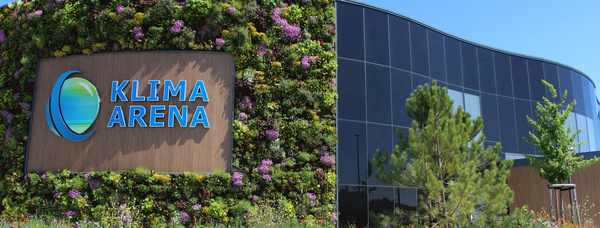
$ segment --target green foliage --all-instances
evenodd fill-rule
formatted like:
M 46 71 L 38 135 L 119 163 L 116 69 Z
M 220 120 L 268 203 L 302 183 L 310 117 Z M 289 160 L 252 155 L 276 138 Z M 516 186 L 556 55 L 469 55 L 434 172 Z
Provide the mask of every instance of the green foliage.
M 380 152 L 373 158 L 373 166 L 379 173 L 375 177 L 384 183 L 409 186 L 416 186 L 420 188 L 419 205 L 420 216 L 426 216 L 423 222 L 429 225 L 465 226 L 469 221 L 469 216 L 477 211 L 482 215 L 477 219 L 484 221 L 497 215 L 505 213 L 509 203 L 513 201 L 513 194 L 506 182 L 513 162 L 508 160 L 500 161 L 498 154 L 501 148 L 499 144 L 484 150 L 482 145 L 486 137 L 481 133 L 483 126 L 481 117 L 471 118 L 470 114 L 460 108 L 452 110 L 453 101 L 448 96 L 445 88 L 440 88 L 434 80 L 432 85 L 419 86 L 407 100 L 406 104 L 408 115 L 414 121 L 407 138 L 403 138 L 401 134 L 402 144 L 396 146 L 392 154 Z M 407 164 L 408 154 L 412 157 Z
M 572 128 L 570 125 L 565 129 L 566 124 L 569 116 L 576 103 L 575 99 L 563 109 L 567 93 L 566 89 L 560 100 L 556 104 L 557 93 L 552 84 L 551 84 L 542 79 L 542 83 L 550 90 L 553 101 L 551 101 L 544 96 L 544 104 L 537 102 L 536 109 L 537 120 L 532 119 L 527 115 L 527 121 L 533 128 L 536 134 L 529 132 L 530 139 L 523 138 L 529 143 L 538 148 L 543 157 L 538 157 L 529 155 L 525 155 L 529 160 L 533 169 L 544 179 L 553 184 L 564 182 L 576 171 L 587 167 L 599 161 L 600 159 L 595 157 L 593 159 L 583 160 L 583 156 L 575 156 L 577 152 L 574 148 L 583 145 L 586 141 L 575 142 L 576 137 L 583 130 L 580 129 L 571 134 Z
M 335 72 L 337 65 L 333 42 L 335 38 L 335 10 L 333 1 L 322 0 L 285 2 L 280 0 L 192 0 L 183 5 L 178 1 L 163 0 L 153 1 L 124 0 L 104 1 L 99 0 L 61 1 L 40 0 L 14 3 L 0 10 L 0 28 L 9 40 L 0 42 L 0 110 L 10 114 L 0 117 L 0 137 L 5 139 L 0 148 L 0 195 L 2 216 L 6 218 L 18 218 L 28 214 L 35 214 L 62 219 L 69 210 L 77 212 L 76 220 L 100 216 L 114 206 L 114 195 L 121 196 L 119 203 L 130 202 L 136 208 L 144 226 L 175 220 L 182 211 L 199 221 L 230 222 L 242 209 L 238 204 L 247 204 L 254 195 L 261 202 L 271 203 L 283 199 L 287 200 L 286 209 L 289 213 L 308 218 L 328 220 L 335 207 L 335 165 L 319 162 L 323 155 L 335 156 L 337 142 L 335 124 Z M 211 175 L 190 174 L 176 175 L 160 174 L 144 169 L 122 171 L 118 174 L 108 171 L 91 173 L 92 178 L 84 178 L 82 174 L 73 174 L 67 170 L 61 173 L 31 174 L 27 181 L 23 174 L 37 67 L 39 59 L 61 58 L 72 55 L 85 55 L 139 51 L 168 51 L 173 50 L 222 52 L 227 51 L 234 56 L 236 72 L 241 76 L 235 83 L 235 118 L 232 132 L 233 138 L 232 171 L 243 173 L 243 186 L 232 186 L 231 174 L 222 172 Z M 276 7 L 281 9 L 283 18 L 302 29 L 301 39 L 286 39 L 281 28 L 271 18 Z M 302 203 L 306 192 L 316 193 L 319 202 L 314 206 L 307 206 Z M 265 158 L 273 161 L 266 174 L 256 171 Z M 312 56 L 316 60 L 306 69 L 301 67 L 300 60 L 306 56 Z M 182 20 L 184 25 L 180 32 L 172 32 L 171 28 L 177 20 Z M 90 180 L 100 180 L 100 187 L 94 191 L 90 188 Z M 81 195 L 72 200 L 67 194 L 72 190 L 79 190 Z M 278 136 L 270 139 L 266 130 L 276 131 Z M 202 204 L 202 210 L 192 210 L 194 204 Z M 42 11 L 41 17 L 30 15 L 38 10 Z M 217 45 L 217 39 L 223 39 L 224 46 Z M 264 178 L 267 174 L 274 180 L 267 182 Z M 230 6 L 236 8 L 236 13 L 229 13 Z M 141 29 L 141 37 L 135 33 L 134 29 Z M 123 6 L 123 12 L 117 12 L 118 6 Z

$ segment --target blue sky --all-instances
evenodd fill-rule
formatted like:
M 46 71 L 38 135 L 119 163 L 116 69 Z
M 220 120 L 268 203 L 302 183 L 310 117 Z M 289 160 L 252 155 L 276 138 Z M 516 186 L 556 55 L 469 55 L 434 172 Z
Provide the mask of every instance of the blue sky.
M 600 1 L 594 0 L 567 1 L 551 0 L 530 0 L 526 1 L 518 0 L 488 1 L 475 0 L 445 1 L 386 0 L 363 0 L 363 2 L 399 13 L 409 17 L 445 32 L 482 45 L 517 53 L 546 59 L 570 66 L 582 72 L 591 78 L 600 88 L 600 12 Z M 13 1 L 5 0 L 0 0 L 0 6 Z M 595 93 L 600 94 L 598 88 Z

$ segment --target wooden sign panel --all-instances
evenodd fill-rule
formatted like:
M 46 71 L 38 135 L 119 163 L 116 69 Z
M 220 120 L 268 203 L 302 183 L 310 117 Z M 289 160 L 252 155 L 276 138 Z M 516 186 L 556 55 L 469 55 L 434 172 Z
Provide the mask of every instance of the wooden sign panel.
M 39 61 L 30 138 L 26 162 L 26 171 L 56 171 L 66 169 L 77 172 L 101 171 L 111 169 L 115 171 L 128 170 L 144 167 L 158 172 L 173 173 L 181 173 L 187 171 L 199 173 L 212 173 L 217 169 L 229 171 L 231 166 L 233 98 L 234 94 L 234 60 L 232 55 L 194 52 L 145 52 L 135 53 L 104 54 L 61 58 Z M 53 133 L 47 122 L 46 109 L 56 81 L 64 73 L 72 70 L 79 71 L 71 76 L 86 79 L 97 88 L 97 92 L 101 101 L 97 117 L 85 134 L 95 130 L 90 137 L 80 142 L 74 142 Z M 201 123 L 191 128 L 191 122 L 199 107 L 204 107 L 208 127 Z M 189 100 L 199 91 L 193 91 L 198 81 L 203 81 L 208 102 L 198 97 L 193 101 Z M 131 106 L 144 109 L 146 113 L 141 118 L 147 126 L 143 127 L 140 121 L 130 121 L 130 114 L 140 115 L 140 112 L 130 113 Z M 109 123 L 118 107 L 122 108 L 122 119 L 126 125 L 122 126 L 117 123 L 109 127 Z M 185 88 L 177 88 L 184 93 L 185 101 L 180 101 L 180 94 L 173 94 L 180 81 L 186 81 Z M 166 110 L 158 108 L 158 118 L 150 118 L 152 106 L 165 106 Z M 185 115 L 183 106 L 187 106 L 187 122 L 183 127 L 179 124 Z M 111 87 L 114 82 L 120 85 L 125 81 L 129 81 L 121 90 Z M 179 120 L 175 114 L 170 115 L 169 106 L 178 111 Z M 173 119 L 173 127 L 168 126 L 169 118 Z M 68 115 L 66 109 L 61 109 L 61 115 Z M 166 87 L 168 91 L 168 101 L 164 98 Z M 160 81 L 155 86 L 148 81 Z M 123 95 L 127 101 L 122 100 L 118 95 Z M 149 126 L 152 120 L 156 127 Z M 111 95 L 117 99 L 111 102 Z M 137 86 L 132 83 L 137 80 Z

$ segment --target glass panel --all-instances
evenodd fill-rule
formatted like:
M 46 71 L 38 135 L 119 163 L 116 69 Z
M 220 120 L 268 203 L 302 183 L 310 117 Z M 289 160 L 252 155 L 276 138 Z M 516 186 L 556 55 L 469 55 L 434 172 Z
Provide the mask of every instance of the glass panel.
M 593 88 L 593 86 L 589 79 L 586 79 L 588 78 L 582 76 L 583 92 L 584 90 L 585 108 L 586 116 L 591 116 L 593 112 L 595 99 L 595 92 Z
M 398 17 L 394 16 L 389 16 L 390 30 L 390 39 L 391 61 L 391 65 L 394 67 L 407 70 L 411 70 L 410 65 L 410 52 L 406 50 L 410 50 L 409 31 L 408 21 Z
M 558 98 L 562 97 L 563 94 L 566 89 L 568 91 L 567 96 L 565 100 L 565 106 L 573 101 L 574 98 L 573 93 L 573 86 L 572 81 L 571 72 L 569 69 L 559 66 L 558 67 L 558 72 L 560 84 L 560 88 L 561 89 L 557 90 L 557 94 Z
M 406 110 L 406 99 L 410 97 L 410 95 L 413 91 L 412 87 L 412 83 L 407 83 L 412 81 L 410 73 L 403 71 L 392 69 L 392 105 L 393 121 L 394 125 L 408 127 L 412 126 L 412 121 L 408 118 Z
M 499 95 L 509 96 L 511 97 L 513 96 L 512 89 L 512 83 L 510 65 L 510 60 L 508 55 L 496 52 L 494 54 L 495 69 L 496 81 L 497 90 Z
M 366 161 L 367 157 L 366 125 L 365 123 L 350 121 L 338 120 L 338 184 L 366 184 L 367 169 L 367 165 Z
M 464 86 L 471 89 L 479 90 L 479 75 L 477 65 L 477 55 L 475 46 L 465 43 L 461 43 L 461 51 L 463 68 L 463 72 Z
M 429 47 L 430 65 L 431 75 L 432 79 L 435 79 L 439 81 L 446 82 L 446 74 L 444 54 L 444 37 L 440 34 L 434 31 L 428 30 Z
M 340 185 L 340 189 L 338 195 L 339 207 L 339 224 L 353 224 L 359 227 L 365 227 L 368 221 L 367 202 L 367 187 L 352 186 Z
M 365 63 L 342 59 L 338 59 L 338 70 L 337 81 L 338 85 L 337 90 L 339 95 L 338 100 L 338 119 L 348 119 L 365 121 L 366 116 L 365 99 Z
M 529 81 L 527 72 L 527 68 L 526 59 L 519 57 L 511 56 L 512 81 L 513 85 L 514 96 L 517 98 L 530 99 L 529 86 Z
M 502 147 L 502 152 L 516 153 L 518 152 L 517 143 L 517 135 L 515 123 L 515 113 L 513 99 L 505 97 L 498 96 L 498 105 L 500 125 L 500 132 Z
M 412 63 L 412 71 L 424 75 L 429 75 L 429 63 L 427 41 L 427 34 L 426 29 L 422 26 L 410 22 L 411 49 Z
M 590 151 L 595 151 L 597 150 L 596 135 L 593 123 L 593 119 L 589 117 L 586 117 L 587 126 L 589 126 L 587 130 L 588 130 L 588 140 L 590 140 L 586 143 L 589 145 L 590 149 Z
M 571 112 L 565 124 L 565 129 L 568 129 L 570 126 L 571 128 L 571 132 L 570 130 L 569 135 L 573 134 L 578 128 L 577 127 L 576 114 L 572 112 Z M 579 142 L 579 138 L 577 136 L 574 140 L 575 142 Z
M 389 213 L 393 212 L 394 208 L 394 188 L 390 187 L 369 187 L 369 207 L 370 213 Z M 371 220 L 371 222 L 377 222 L 372 220 Z
M 527 116 L 532 117 L 531 112 L 531 104 L 529 100 L 525 100 L 515 99 L 516 122 L 517 130 L 517 137 L 518 143 L 519 153 L 528 154 L 535 154 L 534 146 L 526 142 L 523 138 L 529 138 L 529 132 L 533 132 L 531 125 L 527 121 Z
M 504 153 L 506 161 L 507 160 L 514 160 L 519 159 L 523 159 L 526 157 L 522 154 L 510 153 Z
M 494 73 L 493 52 L 489 50 L 481 48 L 478 48 L 478 59 L 479 71 L 481 82 L 480 81 L 481 91 L 496 94 L 496 82 Z
M 462 73 L 462 69 L 460 49 L 460 42 L 454 39 L 448 37 L 444 37 L 445 43 L 446 66 L 447 74 L 447 82 L 460 86 L 464 85 L 463 84 Z
M 585 111 L 585 103 L 584 92 L 583 81 L 582 83 L 583 76 L 577 72 L 571 71 L 572 80 L 573 84 L 573 91 L 569 91 L 569 93 L 572 93 L 577 103 L 576 102 L 575 108 L 577 113 L 584 113 Z
M 365 17 L 366 57 L 367 61 L 381 64 L 385 65 L 389 65 L 388 28 L 387 18 L 387 14 L 377 11 L 371 9 L 365 8 Z
M 474 119 L 478 117 L 476 116 L 481 116 L 481 112 L 480 97 L 477 95 L 470 94 L 468 93 L 464 93 L 465 111 L 469 112 L 471 114 L 471 118 Z
M 532 100 L 543 101 L 543 99 L 542 99 L 545 95 L 545 87 L 542 82 L 542 79 L 544 79 L 544 71 L 543 67 L 542 62 L 534 60 L 527 60 L 528 66 L 529 80 L 531 92 L 531 98 Z
M 544 69 L 544 77 L 547 82 L 553 85 L 556 90 L 559 91 L 559 83 L 557 66 L 553 64 L 547 63 L 543 63 Z M 551 94 L 547 88 L 544 88 L 546 92 L 546 96 L 547 98 L 551 98 Z
M 377 154 L 377 149 L 384 151 L 392 152 L 392 147 L 393 141 L 392 137 L 395 133 L 390 125 L 368 124 L 368 161 L 368 185 L 388 185 L 382 183 L 375 178 L 376 171 L 372 166 L 373 157 Z
M 578 129 L 582 130 L 580 134 L 579 135 L 579 142 L 583 141 L 586 143 L 580 147 L 578 152 L 589 152 L 590 150 L 590 146 L 588 136 L 587 122 L 587 118 L 583 115 L 579 114 L 576 114 L 577 119 L 577 123 Z
M 338 2 L 336 10 L 337 16 L 337 51 L 339 56 L 342 57 L 364 60 L 364 44 L 363 21 L 363 8 L 352 4 Z
M 498 117 L 498 109 L 496 97 L 497 96 L 484 93 L 482 93 L 481 96 L 482 114 L 483 122 L 484 126 L 483 131 L 486 136 L 487 140 L 499 142 L 500 141 Z
M 451 89 L 447 89 L 448 97 L 449 95 L 450 99 L 454 100 L 453 107 L 453 112 L 458 109 L 459 105 L 460 107 L 464 107 L 463 94 L 462 92 L 456 91 Z
M 391 103 L 390 82 L 390 68 L 371 64 L 367 64 L 367 113 L 368 121 L 380 123 L 391 124 Z
M 424 85 L 429 83 L 430 84 L 429 78 L 421 76 L 414 74 L 412 74 L 412 78 L 413 90 L 417 89 L 419 87 L 417 86 L 423 85 L 424 87 Z
M 396 208 L 399 209 L 406 211 L 416 211 L 417 207 L 417 188 L 403 187 L 399 187 L 397 188 L 396 189 Z

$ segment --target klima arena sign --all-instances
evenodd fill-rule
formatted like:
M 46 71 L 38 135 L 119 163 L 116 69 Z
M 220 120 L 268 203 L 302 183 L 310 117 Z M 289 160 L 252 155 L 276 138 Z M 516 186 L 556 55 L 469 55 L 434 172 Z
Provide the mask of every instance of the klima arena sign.
M 65 169 L 76 171 L 136 169 L 140 166 L 160 172 L 212 172 L 216 169 L 229 170 L 232 144 L 231 130 L 232 126 L 234 86 L 234 64 L 232 55 L 195 52 L 144 52 L 142 53 L 104 54 L 43 60 L 38 65 L 30 139 L 27 152 L 26 171 L 43 171 Z

